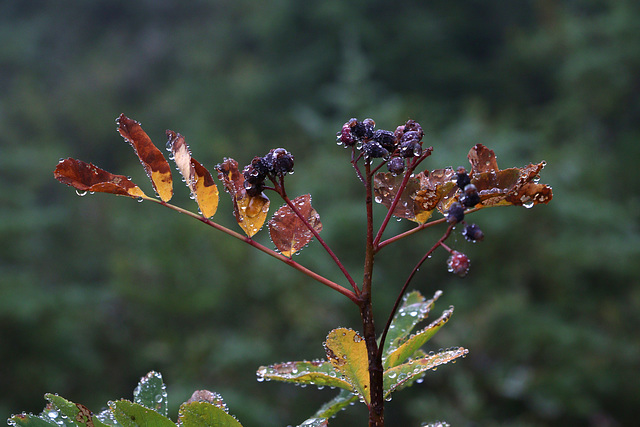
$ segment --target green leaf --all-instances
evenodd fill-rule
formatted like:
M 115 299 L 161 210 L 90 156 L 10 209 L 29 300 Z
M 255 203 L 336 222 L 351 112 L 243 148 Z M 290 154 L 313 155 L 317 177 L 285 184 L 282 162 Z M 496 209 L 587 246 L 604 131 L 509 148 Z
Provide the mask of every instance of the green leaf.
M 385 368 L 393 367 L 403 362 L 410 357 L 423 345 L 434 336 L 437 331 L 449 320 L 453 312 L 453 305 L 447 310 L 445 310 L 441 316 L 421 331 L 410 337 L 396 348 L 389 348 L 389 353 L 383 363 Z
M 443 291 L 437 291 L 432 299 L 426 301 L 425 297 L 418 291 L 414 291 L 405 295 L 402 305 L 398 310 L 391 323 L 384 346 L 383 356 L 384 366 L 386 367 L 390 366 L 386 360 L 387 356 L 401 344 L 419 322 L 425 319 L 436 301 L 441 295 Z
M 146 376 L 142 377 L 138 385 L 133 392 L 134 402 L 153 410 L 166 417 L 168 416 L 168 408 L 166 387 L 163 382 L 162 375 L 156 371 L 151 371 Z
M 106 425 L 98 419 L 87 407 L 81 404 L 77 404 L 69 401 L 55 394 L 46 394 L 45 398 L 51 402 L 55 409 L 57 409 L 62 419 L 65 417 L 71 422 L 71 425 L 78 426 L 91 426 L 102 427 Z M 49 412 L 49 417 L 50 417 L 53 412 Z
M 195 401 L 182 404 L 179 411 L 179 420 L 183 427 L 243 427 L 233 416 L 229 414 L 223 409 L 211 403 L 205 402 Z
M 352 391 L 362 397 L 367 405 L 370 403 L 370 396 L 368 364 L 368 358 L 366 346 L 364 340 L 356 331 L 345 328 L 339 328 L 331 331 L 328 336 L 324 344 L 326 353 L 329 360 L 337 371 L 341 373 L 352 386 Z
M 297 427 L 324 427 L 328 426 L 328 420 L 325 418 L 311 418 L 306 420 L 301 424 Z
M 125 400 L 120 400 L 115 402 L 109 402 L 109 404 L 116 420 L 124 427 L 174 427 L 176 426 L 171 420 L 155 411 L 142 405 Z
M 25 427 L 41 427 L 60 426 L 56 423 L 57 413 L 55 417 L 50 417 L 44 413 L 38 416 L 33 414 L 21 413 L 23 414 L 17 414 L 8 419 L 8 424 L 12 426 Z
M 430 354 L 427 356 L 419 359 L 411 360 L 401 365 L 388 369 L 384 373 L 384 385 L 385 397 L 389 396 L 392 392 L 402 386 L 409 385 L 423 376 L 426 371 L 435 369 L 439 366 L 447 363 L 457 358 L 466 356 L 468 350 L 461 347 L 445 350 L 435 354 Z
M 333 399 L 326 403 L 314 414 L 314 418 L 330 418 L 341 410 L 345 408 L 358 400 L 358 396 L 354 394 L 347 390 L 341 390 L 339 394 Z
M 349 390 L 353 389 L 351 383 L 342 378 L 340 372 L 335 369 L 331 362 L 317 360 L 319 361 L 309 361 L 287 362 L 266 367 L 260 367 L 257 373 L 259 381 L 266 380 L 273 380 L 298 384 L 313 385 L 320 387 L 337 387 Z

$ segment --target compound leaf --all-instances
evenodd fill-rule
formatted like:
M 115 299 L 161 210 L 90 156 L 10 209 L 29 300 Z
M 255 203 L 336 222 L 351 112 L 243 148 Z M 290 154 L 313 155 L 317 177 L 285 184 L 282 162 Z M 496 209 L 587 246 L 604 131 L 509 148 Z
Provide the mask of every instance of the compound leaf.
M 143 191 L 127 177 L 120 175 L 115 175 L 92 164 L 71 158 L 67 158 L 59 162 L 54 171 L 54 177 L 59 181 L 75 188 L 79 194 L 86 194 L 86 192 L 100 192 L 128 196 L 134 198 L 147 198 Z
M 218 206 L 219 198 L 218 190 L 209 171 L 198 162 L 191 157 L 191 152 L 182 135 L 167 129 L 166 133 L 168 138 L 167 149 L 171 151 L 173 159 L 191 193 L 191 196 L 197 203 L 203 216 L 209 218 L 215 215 Z
M 172 198 L 173 192 L 172 179 L 169 164 L 161 152 L 152 142 L 150 138 L 141 127 L 140 123 L 121 114 L 117 120 L 118 127 L 118 131 L 123 138 L 131 145 L 144 168 L 150 180 L 155 191 L 163 202 L 167 202 Z
M 370 402 L 370 387 L 368 367 L 368 358 L 366 346 L 364 340 L 356 331 L 345 328 L 340 328 L 330 331 L 324 344 L 327 357 L 337 371 L 341 373 L 352 386 L 352 392 L 356 393 L 363 398 L 364 402 L 368 405 Z
M 288 204 L 284 204 L 274 215 L 268 224 L 271 239 L 278 250 L 285 256 L 290 257 L 303 248 L 313 239 L 314 235 L 304 222 L 293 210 Z M 323 230 L 318 213 L 311 207 L 311 197 L 308 193 L 294 199 L 292 203 L 309 225 L 318 233 Z
M 314 385 L 320 387 L 337 387 L 349 390 L 353 389 L 351 383 L 341 377 L 340 372 L 335 369 L 333 364 L 328 361 L 315 360 L 317 361 L 308 361 L 288 362 L 260 367 L 257 372 L 258 380 L 272 380 L 307 385 Z

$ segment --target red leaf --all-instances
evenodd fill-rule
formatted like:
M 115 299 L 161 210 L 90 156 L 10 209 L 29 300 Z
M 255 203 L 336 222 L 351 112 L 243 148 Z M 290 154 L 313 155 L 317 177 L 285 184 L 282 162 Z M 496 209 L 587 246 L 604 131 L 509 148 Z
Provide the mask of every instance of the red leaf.
M 147 197 L 139 187 L 132 182 L 127 177 L 120 175 L 116 175 L 99 168 L 93 164 L 89 164 L 79 160 L 68 158 L 58 163 L 57 167 L 54 171 L 54 177 L 59 181 L 75 188 L 81 192 L 101 192 L 127 196 L 135 198 L 143 197 Z
M 118 131 L 123 138 L 132 146 L 136 154 L 139 158 L 148 176 L 152 183 L 154 189 L 162 201 L 168 202 L 171 199 L 173 194 L 171 173 L 169 164 L 160 150 L 156 147 L 137 121 L 130 119 L 122 113 L 117 120 L 118 127 Z
M 281 207 L 274 215 L 268 224 L 271 239 L 279 251 L 285 256 L 290 257 L 303 248 L 313 239 L 314 235 L 296 213 L 286 204 Z M 308 194 L 295 198 L 292 202 L 293 204 L 311 227 L 318 232 L 322 231 L 322 226 L 318 213 L 311 207 L 311 196 Z

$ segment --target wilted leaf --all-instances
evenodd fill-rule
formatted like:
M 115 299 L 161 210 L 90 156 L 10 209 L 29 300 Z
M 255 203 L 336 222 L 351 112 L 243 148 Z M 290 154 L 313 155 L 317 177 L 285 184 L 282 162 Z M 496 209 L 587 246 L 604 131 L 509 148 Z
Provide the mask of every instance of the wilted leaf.
M 330 331 L 324 344 L 326 353 L 329 361 L 333 364 L 334 368 L 341 373 L 352 386 L 352 391 L 362 397 L 367 405 L 370 403 L 370 386 L 368 367 L 368 358 L 366 346 L 364 340 L 356 331 L 345 328 L 340 328 Z
M 423 329 L 410 337 L 396 347 L 391 347 L 384 362 L 384 367 L 393 367 L 403 362 L 410 357 L 421 347 L 434 336 L 437 331 L 446 323 L 447 323 L 453 313 L 453 307 L 450 307 L 447 311 L 446 309 L 439 318 Z
M 400 199 L 394 210 L 393 215 L 400 218 L 405 218 L 423 224 L 427 222 L 436 207 L 442 212 L 446 210 L 448 205 L 455 200 L 451 197 L 456 183 L 450 180 L 456 173 L 450 168 L 431 171 L 425 171 L 409 179 L 405 188 L 401 194 Z M 374 190 L 376 202 L 381 203 L 389 209 L 391 206 L 403 179 L 401 175 L 394 175 L 390 173 L 377 173 L 374 178 Z
M 536 204 L 549 202 L 553 198 L 551 186 L 538 184 L 539 174 L 546 163 L 530 164 L 522 168 L 511 168 L 499 171 L 494 153 L 482 144 L 478 144 L 470 150 L 468 157 L 472 167 L 470 175 L 472 184 L 476 186 L 481 200 L 480 205 L 484 207 L 506 205 L 512 205 L 530 207 Z
M 358 396 L 354 394 L 348 390 L 342 389 L 338 395 L 333 399 L 326 403 L 314 414 L 314 418 L 329 418 L 333 416 L 341 410 L 342 410 L 349 406 L 358 400 Z
M 402 304 L 396 313 L 390 325 L 385 342 L 383 354 L 383 361 L 386 367 L 390 365 L 386 359 L 391 351 L 397 349 L 399 345 L 403 343 L 416 325 L 421 321 L 425 319 L 436 301 L 441 295 L 443 291 L 437 291 L 432 299 L 427 301 L 423 295 L 418 291 L 414 291 L 405 295 Z
M 353 389 L 351 383 L 342 378 L 339 371 L 334 368 L 333 364 L 327 361 L 298 361 L 271 365 L 267 367 L 260 367 L 257 373 L 259 381 L 266 380 L 271 380 L 322 387 L 326 386 L 343 388 L 349 390 Z
M 165 416 L 168 416 L 167 392 L 161 374 L 152 370 L 146 376 L 142 377 L 134 391 L 133 395 L 135 403 L 142 405 L 155 411 Z
M 109 405 L 118 423 L 125 427 L 146 427 L 150 426 L 157 427 L 175 427 L 176 425 L 168 418 L 153 410 L 139 404 L 124 400 L 120 400 L 115 402 L 109 402 Z
M 81 194 L 88 192 L 101 192 L 128 196 L 134 198 L 147 197 L 140 188 L 126 177 L 121 175 L 116 175 L 99 168 L 95 165 L 71 158 L 68 158 L 59 162 L 54 171 L 54 177 L 59 181 L 75 188 Z
M 218 190 L 209 171 L 193 158 L 184 138 L 181 134 L 168 130 L 166 132 L 168 139 L 167 146 L 170 151 L 178 169 L 182 175 L 186 184 L 191 192 L 192 197 L 196 200 L 203 216 L 207 217 L 211 217 L 216 213 L 219 200 Z
M 162 154 L 162 152 L 156 147 L 137 121 L 130 119 L 122 113 L 117 120 L 119 133 L 133 148 L 140 160 L 148 176 L 152 183 L 154 189 L 162 201 L 168 202 L 173 196 L 172 179 L 169 164 Z
M 233 201 L 234 210 L 234 214 L 238 223 L 248 236 L 251 237 L 257 233 L 263 225 L 267 217 L 270 201 L 263 193 L 253 196 L 248 195 L 244 186 L 244 177 L 238 169 L 238 163 L 233 159 L 229 158 L 225 158 L 223 163 L 217 165 L 218 175 L 219 179 L 224 183 L 226 191 L 230 193 Z
M 179 421 L 183 427 L 199 427 L 203 426 L 220 427 L 242 427 L 238 420 L 226 412 L 226 410 L 216 405 L 207 402 L 195 401 L 189 403 L 185 403 L 180 406 L 179 413 Z
M 421 358 L 412 360 L 401 365 L 385 370 L 384 375 L 384 395 L 387 397 L 398 388 L 407 385 L 421 377 L 428 370 L 434 369 L 443 364 L 445 364 L 457 358 L 466 356 L 468 350 L 461 347 L 446 350 Z
M 290 257 L 303 248 L 313 239 L 313 234 L 305 224 L 286 203 L 276 212 L 268 224 L 271 239 L 279 251 L 285 256 Z M 311 205 L 311 196 L 308 194 L 295 198 L 292 203 L 306 220 L 308 224 L 318 232 L 322 231 L 322 225 L 318 215 Z

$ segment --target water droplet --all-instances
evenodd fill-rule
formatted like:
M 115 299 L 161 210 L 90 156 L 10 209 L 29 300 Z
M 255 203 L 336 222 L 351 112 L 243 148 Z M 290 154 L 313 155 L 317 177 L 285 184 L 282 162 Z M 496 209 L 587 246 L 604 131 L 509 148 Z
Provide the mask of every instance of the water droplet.
M 382 204 L 382 200 L 383 200 L 381 196 L 377 195 L 375 197 L 375 202 L 380 204 L 381 202 Z
M 47 414 L 50 418 L 54 419 L 57 418 L 59 414 L 58 413 L 57 411 L 53 410 L 52 410 Z
M 266 379 L 264 377 L 260 376 L 258 376 L 257 379 L 258 382 L 262 382 Z
M 534 201 L 532 200 L 530 201 L 526 201 L 528 202 L 523 203 L 523 206 L 528 209 L 533 207 L 534 205 Z
M 86 195 L 89 192 L 85 191 L 81 191 L 76 189 L 76 193 L 77 195 L 82 197 Z

